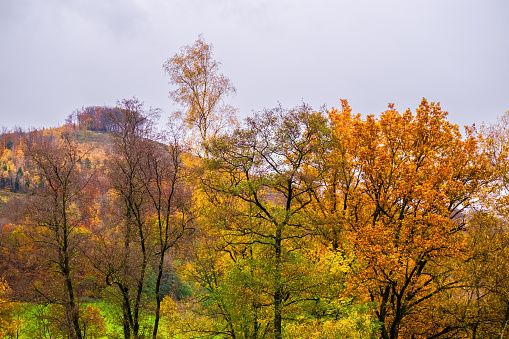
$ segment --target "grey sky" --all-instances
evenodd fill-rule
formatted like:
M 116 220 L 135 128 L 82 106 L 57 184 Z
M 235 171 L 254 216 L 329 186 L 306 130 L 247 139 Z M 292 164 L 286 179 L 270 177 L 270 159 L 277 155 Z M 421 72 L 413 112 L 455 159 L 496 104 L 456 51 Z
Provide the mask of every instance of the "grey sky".
M 83 106 L 115 104 L 116 100 L 135 96 L 150 106 L 162 108 L 167 115 L 174 108 L 167 94 L 171 88 L 162 70 L 162 63 L 177 52 L 180 46 L 193 43 L 201 32 L 206 41 L 213 44 L 215 57 L 222 62 L 222 70 L 237 86 L 237 95 L 229 100 L 245 117 L 252 111 L 281 104 L 289 108 L 306 101 L 317 109 L 320 105 L 339 106 L 341 98 L 348 99 L 354 111 L 366 114 L 379 114 L 392 101 L 399 110 L 415 109 L 423 96 L 432 101 L 439 101 L 450 114 L 450 120 L 460 125 L 493 121 L 509 109 L 509 0 L 350 0 L 346 1 L 252 0 L 0 0 L 0 126 L 50 127 L 62 124 L 69 113 Z

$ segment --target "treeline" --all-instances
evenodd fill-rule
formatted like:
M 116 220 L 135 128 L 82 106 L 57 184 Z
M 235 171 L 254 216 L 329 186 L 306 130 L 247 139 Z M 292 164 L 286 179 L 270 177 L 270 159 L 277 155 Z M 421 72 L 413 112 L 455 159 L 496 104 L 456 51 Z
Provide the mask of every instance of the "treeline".
M 33 141 L 43 135 L 51 137 L 60 137 L 57 135 L 62 128 L 55 129 L 41 129 L 43 130 L 31 129 L 25 130 L 20 127 L 16 127 L 12 130 L 4 127 L 0 137 L 0 149 L 5 150 L 1 155 L 0 160 L 0 189 L 16 193 L 20 192 L 25 187 L 29 187 L 31 183 L 29 178 L 30 172 L 25 163 L 23 150 L 26 145 L 31 145 Z M 75 131 L 81 131 L 81 134 L 86 135 L 86 131 L 91 131 L 101 133 L 109 133 L 118 131 L 117 121 L 122 118 L 122 113 L 120 107 L 98 106 L 88 106 L 75 111 L 66 118 L 66 123 L 63 128 L 70 128 Z M 83 159 L 89 168 L 91 167 L 90 158 Z M 89 141 L 82 138 L 79 141 Z M 159 110 L 154 110 L 155 114 Z
M 115 122 L 117 120 L 121 118 L 122 114 L 118 107 L 96 106 L 89 106 L 75 111 L 66 118 L 66 125 L 71 126 L 74 128 L 83 129 L 99 132 L 114 132 L 118 127 Z
M 163 64 L 175 89 L 169 96 L 183 107 L 162 131 L 155 128 L 158 110 L 147 110 L 137 99 L 121 100 L 114 109 L 84 108 L 84 125 L 74 118 L 61 128 L 33 135 L 31 140 L 4 150 L 16 167 L 13 151 L 33 179 L 1 200 L 4 225 L 1 233 L 0 336 L 51 338 L 386 338 L 502 338 L 508 335 L 509 311 L 507 195 L 509 152 L 507 115 L 494 125 L 466 129 L 462 135 L 439 105 L 423 99 L 415 113 L 395 111 L 393 104 L 377 117 L 355 115 L 345 100 L 340 109 L 316 111 L 305 105 L 289 109 L 278 107 L 259 112 L 239 123 L 232 108 L 222 101 L 235 90 L 229 79 L 220 73 L 209 46 L 200 38 Z M 84 142 L 97 135 L 89 130 L 109 131 L 103 144 Z M 19 311 L 21 301 L 38 311 L 36 318 Z M 107 313 L 104 302 L 112 307 Z
M 4 133 L 0 135 L 0 148 L 2 152 L 0 155 L 0 189 L 15 193 L 21 192 L 32 185 L 37 185 L 41 183 L 41 179 L 38 175 L 38 171 L 37 167 L 31 166 L 28 163 L 24 152 L 27 146 L 31 146 L 34 141 L 42 137 L 53 138 L 61 138 L 61 130 L 70 128 L 74 131 L 81 131 L 81 135 L 77 137 L 81 142 L 88 142 L 83 136 L 86 138 L 87 131 L 94 131 L 88 124 L 80 125 L 72 124 L 57 128 L 37 130 L 35 129 L 24 130 L 19 127 L 11 131 L 5 128 Z M 87 157 L 83 160 L 90 169 L 91 163 L 91 159 Z M 104 107 L 101 109 L 114 111 L 116 110 L 112 108 Z M 111 128 L 108 132 L 112 132 Z M 85 108 L 84 111 L 90 108 Z

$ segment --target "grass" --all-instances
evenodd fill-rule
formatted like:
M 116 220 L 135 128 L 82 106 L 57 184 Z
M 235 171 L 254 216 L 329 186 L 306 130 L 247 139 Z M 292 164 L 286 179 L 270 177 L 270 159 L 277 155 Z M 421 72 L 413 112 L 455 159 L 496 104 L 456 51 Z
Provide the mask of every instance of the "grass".
M 26 338 L 34 338 L 49 339 L 66 338 L 65 331 L 62 321 L 64 315 L 59 307 L 54 305 L 38 305 L 30 303 L 23 303 L 17 316 L 22 321 L 17 338 L 21 339 Z M 119 306 L 107 301 L 96 301 L 94 302 L 81 303 L 80 307 L 83 311 L 83 318 L 85 318 L 85 329 L 87 333 L 86 337 L 92 339 L 112 339 L 123 338 L 122 314 Z M 140 314 L 140 334 L 142 334 L 147 338 L 151 338 L 154 315 Z M 162 331 L 164 326 L 160 326 L 160 330 L 161 338 L 166 338 Z M 97 312 L 90 312 L 95 309 L 100 311 L 100 316 L 97 318 Z M 100 325 L 104 318 L 104 325 Z M 92 307 L 87 310 L 88 305 Z
M 103 147 L 107 146 L 111 144 L 110 137 L 111 136 L 107 133 L 96 132 L 84 129 L 76 132 L 76 138 L 79 143 L 86 143 L 92 145 L 96 147 Z

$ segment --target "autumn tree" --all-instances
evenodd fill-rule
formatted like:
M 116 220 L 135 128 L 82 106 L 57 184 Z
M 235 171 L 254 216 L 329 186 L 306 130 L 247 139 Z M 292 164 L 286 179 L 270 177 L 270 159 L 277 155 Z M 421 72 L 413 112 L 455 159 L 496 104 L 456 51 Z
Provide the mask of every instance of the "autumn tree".
M 165 260 L 168 250 L 175 246 L 189 228 L 192 220 L 189 189 L 185 187 L 186 171 L 184 164 L 184 158 L 188 149 L 184 131 L 176 120 L 171 120 L 160 139 L 164 144 L 153 141 L 143 149 L 144 155 L 140 167 L 140 179 L 146 194 L 146 198 L 151 208 L 152 219 L 156 226 L 155 235 L 156 249 L 154 254 L 158 257 L 157 264 L 157 274 L 155 290 L 156 307 L 152 338 L 156 339 L 158 332 L 162 297 L 161 292 L 162 277 L 165 270 Z
M 163 66 L 166 73 L 170 78 L 170 84 L 176 86 L 176 90 L 170 91 L 170 98 L 183 107 L 185 120 L 188 126 L 199 133 L 199 138 L 203 141 L 214 136 L 222 129 L 235 120 L 235 110 L 224 102 L 225 97 L 232 94 L 236 91 L 229 78 L 219 71 L 220 63 L 213 58 L 212 45 L 206 43 L 201 35 L 193 45 L 182 46 L 181 51 L 165 62 Z
M 505 338 L 509 330 L 509 287 L 507 274 L 509 262 L 509 231 L 507 221 L 500 217 L 488 212 L 475 211 L 469 218 L 467 226 L 467 243 L 471 253 L 468 260 L 458 261 L 455 276 L 462 280 L 461 288 L 454 296 L 453 312 L 467 338 Z
M 12 192 L 19 192 L 30 185 L 30 175 L 26 170 L 26 160 L 21 145 L 14 146 L 14 143 L 7 143 L 8 147 L 0 152 L 0 188 L 8 190 Z
M 481 128 L 483 149 L 484 149 L 488 157 L 490 165 L 494 173 L 493 180 L 493 185 L 486 187 L 482 201 L 483 206 L 493 210 L 497 215 L 506 217 L 509 213 L 509 195 L 507 194 L 509 187 L 509 145 L 508 141 L 509 135 L 509 110 L 493 124 L 488 126 L 484 125 Z
M 446 120 L 447 113 L 441 110 L 440 106 L 423 100 L 415 115 L 408 110 L 403 114 L 397 113 L 392 104 L 379 118 L 354 116 L 345 101 L 341 111 L 333 110 L 328 112 L 338 141 L 330 160 L 337 167 L 331 173 L 326 192 L 329 196 L 328 213 L 335 221 L 329 229 L 325 226 L 324 232 L 333 242 L 338 240 L 336 235 L 341 232 L 352 246 L 358 265 L 351 279 L 352 286 L 356 286 L 356 292 L 377 304 L 376 316 L 382 324 L 380 338 L 424 338 L 451 335 L 456 329 L 446 324 L 438 325 L 429 320 L 434 311 L 428 304 L 459 286 L 448 264 L 452 258 L 462 257 L 465 248 L 463 215 L 490 177 L 489 167 L 473 131 L 467 129 L 466 136 L 462 137 L 457 127 Z
M 122 307 L 122 323 L 125 338 L 132 338 L 136 339 L 140 337 L 140 313 L 143 309 L 143 293 L 147 272 L 153 252 L 152 236 L 153 232 L 149 201 L 146 192 L 146 184 L 141 177 L 141 170 L 145 160 L 146 151 L 151 149 L 153 141 L 148 138 L 152 135 L 153 119 L 158 111 L 145 111 L 141 102 L 135 98 L 119 101 L 119 109 L 123 114 L 119 117 L 115 117 L 116 132 L 112 134 L 112 151 L 108 164 L 108 175 L 110 184 L 109 203 L 115 207 L 112 215 L 107 221 L 110 230 L 99 236 L 98 243 L 103 245 L 96 248 L 96 252 L 92 258 L 94 265 L 105 277 L 107 285 L 115 287 Z
M 87 237 L 88 232 L 84 227 L 84 219 L 81 211 L 86 203 L 84 191 L 93 176 L 93 172 L 83 175 L 79 164 L 86 156 L 88 151 L 76 142 L 68 132 L 64 130 L 57 137 L 49 136 L 44 136 L 30 144 L 27 143 L 26 154 L 29 158 L 40 170 L 43 180 L 43 186 L 34 189 L 31 193 L 26 221 L 28 234 L 30 234 L 44 257 L 40 260 L 45 263 L 48 269 L 56 274 L 57 281 L 49 286 L 37 287 L 38 291 L 48 302 L 61 305 L 65 311 L 69 337 L 83 339 L 82 329 L 80 325 L 79 300 L 76 291 L 75 271 L 78 267 L 78 258 L 79 248 Z
M 10 289 L 8 285 L 3 278 L 0 278 L 0 337 L 5 338 L 16 338 L 21 324 L 19 319 L 16 319 L 16 310 L 20 307 L 19 303 L 11 300 L 9 295 Z
M 121 112 L 116 108 L 104 106 L 90 106 L 88 107 L 84 107 L 71 113 L 66 119 L 66 125 L 75 129 L 86 129 L 101 132 L 111 132 L 118 126 L 113 122 L 121 116 Z
M 221 333 L 233 338 L 261 338 L 269 334 L 279 339 L 284 336 L 285 314 L 288 323 L 302 316 L 303 312 L 299 308 L 305 309 L 309 302 L 314 310 L 321 308 L 320 292 L 336 285 L 332 281 L 324 282 L 329 275 L 333 260 L 320 272 L 316 269 L 320 262 L 320 257 L 313 241 L 315 225 L 307 216 L 306 209 L 314 200 L 314 192 L 319 190 L 325 173 L 316 166 L 316 159 L 326 153 L 331 140 L 326 117 L 304 105 L 292 110 L 286 110 L 280 107 L 263 112 L 247 119 L 244 126 L 233 131 L 228 135 L 217 137 L 206 144 L 210 156 L 205 159 L 208 167 L 201 177 L 201 187 L 205 204 L 202 208 L 207 216 L 201 223 L 210 231 L 209 241 L 218 241 L 196 256 L 197 268 L 188 270 L 188 274 L 208 290 L 211 301 L 215 301 L 216 311 L 211 314 L 221 315 L 225 323 Z M 341 260 L 336 256 L 336 283 L 341 284 Z M 237 296 L 236 305 L 228 298 Z
M 509 254 L 507 250 L 509 238 L 509 231 L 507 223 L 508 209 L 508 198 L 507 191 L 509 183 L 508 167 L 509 161 L 509 145 L 507 141 L 509 134 L 509 114 L 505 113 L 495 124 L 481 126 L 482 138 L 482 145 L 487 156 L 493 173 L 492 182 L 484 188 L 482 196 L 478 203 L 478 210 L 469 216 L 467 228 L 467 240 L 471 255 L 468 260 L 459 262 L 458 273 L 463 279 L 463 284 L 459 310 L 464 318 L 463 322 L 469 338 L 503 338 L 507 336 L 509 320 L 509 286 L 507 282 L 507 266 L 509 262 Z
M 185 171 L 183 161 L 187 148 L 183 129 L 178 126 L 176 121 L 170 121 L 167 129 L 161 134 L 157 133 L 154 123 L 160 111 L 152 109 L 146 110 L 141 102 L 134 98 L 120 102 L 116 111 L 122 114 L 111 116 L 116 125 L 112 134 L 112 150 L 108 165 L 108 173 L 110 189 L 108 193 L 109 210 L 105 228 L 97 236 L 97 244 L 94 255 L 91 259 L 98 270 L 105 276 L 107 285 L 113 287 L 122 306 L 124 338 L 138 338 L 148 336 L 148 323 L 142 334 L 143 312 L 148 312 L 147 305 L 155 303 L 154 322 L 151 335 L 156 338 L 158 334 L 162 296 L 162 280 L 167 268 L 167 255 L 169 250 L 182 238 L 192 219 L 189 212 L 189 193 L 184 185 Z M 147 280 L 153 267 L 155 268 L 155 286 L 149 286 Z M 155 301 L 147 300 L 146 295 L 155 295 Z

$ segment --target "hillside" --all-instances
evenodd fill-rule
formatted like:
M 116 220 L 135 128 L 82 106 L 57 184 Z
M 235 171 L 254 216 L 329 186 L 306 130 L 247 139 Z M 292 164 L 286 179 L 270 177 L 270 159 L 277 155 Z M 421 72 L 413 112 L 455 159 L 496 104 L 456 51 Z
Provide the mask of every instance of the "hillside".
M 37 175 L 37 171 L 31 163 L 26 158 L 23 150 L 26 145 L 32 143 L 35 139 L 43 137 L 51 137 L 58 138 L 60 133 L 65 129 L 81 144 L 90 150 L 90 155 L 83 159 L 89 166 L 93 162 L 95 163 L 103 161 L 111 144 L 109 133 L 94 132 L 86 129 L 76 130 L 70 129 L 66 127 L 61 127 L 42 130 L 37 130 L 26 132 L 7 133 L 0 135 L 0 190 L 18 193 L 32 184 L 40 182 L 36 179 Z

